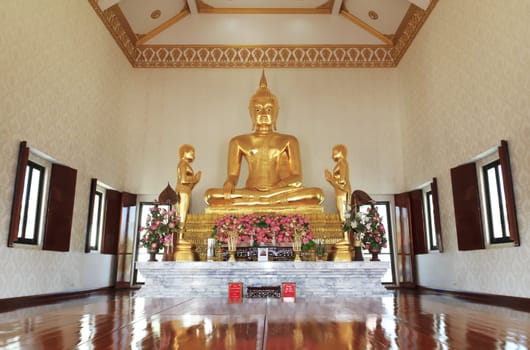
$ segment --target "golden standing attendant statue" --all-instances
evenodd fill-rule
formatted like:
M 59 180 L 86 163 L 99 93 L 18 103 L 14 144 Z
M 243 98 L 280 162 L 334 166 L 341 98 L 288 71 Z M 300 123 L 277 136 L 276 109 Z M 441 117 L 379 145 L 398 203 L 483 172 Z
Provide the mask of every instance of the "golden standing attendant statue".
M 254 132 L 249 134 L 240 135 L 232 138 L 229 144 L 228 159 L 228 175 L 223 188 L 208 189 L 205 194 L 205 201 L 210 206 L 282 206 L 296 204 L 319 205 L 323 200 L 322 190 L 318 188 L 303 188 L 302 183 L 302 172 L 298 140 L 293 136 L 276 132 L 276 124 L 279 108 L 277 99 L 268 88 L 264 72 L 263 71 L 258 90 L 248 104 Z M 236 188 L 239 178 L 242 159 L 245 159 L 248 165 L 248 177 L 244 188 Z
M 349 180 L 349 167 L 346 159 L 347 155 L 347 148 L 343 145 L 337 145 L 333 147 L 332 153 L 332 157 L 336 164 L 332 171 L 325 169 L 325 178 L 334 187 L 336 198 L 336 204 L 341 224 L 344 225 L 346 218 L 346 211 L 350 200 L 351 192 L 351 188 Z M 333 261 L 351 261 L 353 257 L 351 243 L 349 237 L 349 232 L 345 231 L 343 234 L 343 239 L 335 243 L 333 257 Z
M 195 160 L 195 150 L 193 146 L 186 144 L 182 144 L 179 149 L 179 157 L 180 159 L 177 168 L 177 179 L 176 192 L 179 196 L 179 200 L 177 210 L 177 215 L 180 217 L 181 227 L 185 225 L 190 203 L 192 190 L 196 184 L 200 181 L 201 174 L 200 170 L 195 174 L 190 164 Z
M 195 174 L 190 164 L 192 163 L 195 158 L 195 151 L 193 146 L 184 143 L 179 149 L 179 157 L 180 159 L 177 168 L 177 180 L 176 191 L 179 197 L 177 209 L 177 214 L 180 218 L 179 232 L 178 237 L 174 237 L 174 245 L 173 260 L 178 261 L 189 261 L 200 260 L 195 250 L 195 246 L 183 238 L 190 202 L 192 189 L 199 181 L 202 173 L 199 171 Z
M 332 154 L 332 158 L 336 163 L 331 172 L 327 169 L 325 169 L 325 179 L 334 187 L 336 198 L 336 204 L 340 220 L 343 225 L 346 219 L 345 215 L 350 201 L 351 191 L 351 187 L 349 179 L 349 168 L 347 160 L 347 149 L 343 144 L 333 146 Z

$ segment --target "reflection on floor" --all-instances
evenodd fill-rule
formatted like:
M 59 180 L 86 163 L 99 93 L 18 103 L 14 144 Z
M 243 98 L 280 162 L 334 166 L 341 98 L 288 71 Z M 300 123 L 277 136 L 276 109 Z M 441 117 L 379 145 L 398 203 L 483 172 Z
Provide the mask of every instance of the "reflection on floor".
M 0 314 L 0 348 L 5 349 L 224 349 L 334 349 L 526 349 L 530 347 L 530 313 L 502 307 L 472 303 L 447 296 L 399 292 L 389 292 L 388 296 L 334 300 L 330 299 L 297 300 L 289 303 L 276 299 L 244 299 L 242 304 L 229 304 L 226 299 L 201 299 L 137 298 L 132 291 L 113 295 L 100 295 L 48 305 L 17 310 Z

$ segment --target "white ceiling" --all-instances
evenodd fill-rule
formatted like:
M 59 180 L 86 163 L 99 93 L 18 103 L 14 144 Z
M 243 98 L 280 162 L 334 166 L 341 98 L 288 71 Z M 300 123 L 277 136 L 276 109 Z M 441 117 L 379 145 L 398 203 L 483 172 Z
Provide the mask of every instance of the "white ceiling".
M 395 66 L 438 0 L 88 0 L 92 5 L 133 65 L 138 67 L 161 66 L 167 67 L 206 66 L 254 67 L 259 66 L 303 66 L 358 67 Z

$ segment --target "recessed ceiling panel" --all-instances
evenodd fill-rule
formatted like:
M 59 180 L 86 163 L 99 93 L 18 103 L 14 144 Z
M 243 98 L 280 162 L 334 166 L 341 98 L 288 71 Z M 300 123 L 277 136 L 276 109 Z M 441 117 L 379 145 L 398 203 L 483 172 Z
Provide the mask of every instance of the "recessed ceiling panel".
M 343 9 L 375 29 L 381 33 L 390 35 L 395 34 L 411 4 L 408 0 L 344 0 L 343 5 Z
M 216 8 L 316 8 L 325 5 L 330 1 L 327 0 L 197 0 L 204 4 Z
M 129 25 L 135 34 L 144 34 L 149 32 L 152 30 L 178 14 L 188 6 L 186 0 L 121 0 L 119 3 L 119 7 L 127 19 Z
M 290 13 L 331 13 L 332 8 L 335 0 L 195 0 L 199 13 L 215 13 L 219 14 L 232 13 L 244 13 L 248 14 L 257 13 L 270 13 L 275 14 Z
M 382 45 L 381 41 L 366 31 L 356 26 L 341 16 L 314 15 L 308 16 L 300 16 L 289 14 L 272 17 L 265 15 L 249 15 L 234 14 L 224 16 L 212 15 L 188 16 L 150 40 L 147 44 L 158 45 L 164 44 L 177 45 L 189 45 L 193 44 L 208 45 L 298 45 L 335 45 L 339 44 L 358 45 Z

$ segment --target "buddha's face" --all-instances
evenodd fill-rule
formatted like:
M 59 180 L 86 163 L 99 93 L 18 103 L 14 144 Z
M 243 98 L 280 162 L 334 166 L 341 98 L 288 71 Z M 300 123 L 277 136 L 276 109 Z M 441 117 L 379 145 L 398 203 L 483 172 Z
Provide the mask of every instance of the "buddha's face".
M 275 130 L 278 110 L 277 102 L 275 98 L 266 96 L 256 96 L 250 101 L 249 110 L 251 117 L 252 117 L 253 129 L 258 130 L 265 130 L 263 129 L 271 130 Z

